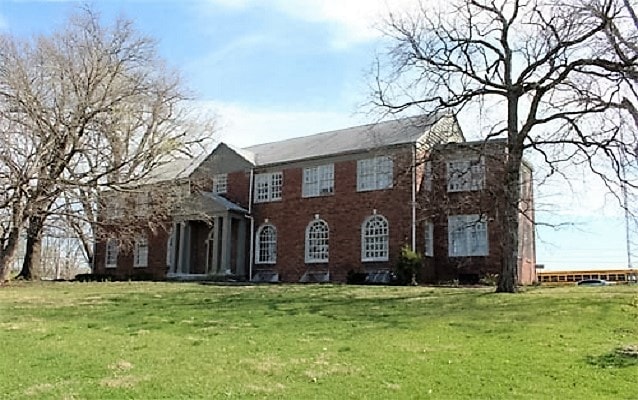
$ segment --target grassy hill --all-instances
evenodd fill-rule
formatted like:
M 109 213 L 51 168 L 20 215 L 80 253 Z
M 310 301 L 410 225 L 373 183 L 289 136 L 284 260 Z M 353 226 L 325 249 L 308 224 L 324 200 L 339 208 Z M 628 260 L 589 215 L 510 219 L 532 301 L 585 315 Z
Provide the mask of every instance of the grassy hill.
M 236 398 L 337 399 L 545 399 L 634 399 L 638 388 L 638 286 L 531 288 L 519 294 L 494 294 L 490 288 L 373 287 L 336 285 L 219 286 L 190 283 L 134 283 L 56 283 L 14 284 L 0 289 L 0 399 L 213 399 Z

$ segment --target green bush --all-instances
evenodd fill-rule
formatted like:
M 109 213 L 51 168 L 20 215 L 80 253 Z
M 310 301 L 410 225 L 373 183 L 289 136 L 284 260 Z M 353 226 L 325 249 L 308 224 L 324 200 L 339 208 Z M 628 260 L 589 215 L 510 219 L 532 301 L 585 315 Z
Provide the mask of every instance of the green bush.
M 400 257 L 396 269 L 397 278 L 399 283 L 405 285 L 417 285 L 416 277 L 419 271 L 422 267 L 422 258 L 420 254 L 414 251 L 407 244 L 402 247 Z

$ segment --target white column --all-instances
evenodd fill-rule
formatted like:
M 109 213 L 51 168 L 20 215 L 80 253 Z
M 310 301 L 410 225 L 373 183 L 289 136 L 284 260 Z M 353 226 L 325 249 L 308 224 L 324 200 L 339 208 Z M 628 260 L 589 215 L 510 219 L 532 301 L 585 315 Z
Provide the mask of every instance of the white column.
M 221 218 L 217 216 L 213 218 L 214 220 L 213 234 L 211 239 L 212 243 L 212 265 L 208 273 L 214 274 L 218 274 L 220 272 L 219 247 L 220 234 L 221 224 Z
M 222 244 L 221 265 L 222 270 L 221 272 L 225 274 L 228 270 L 231 270 L 230 259 L 231 251 L 230 253 L 231 247 L 231 221 L 230 214 L 226 213 L 223 220 L 222 235 L 222 239 L 221 246 Z
M 176 231 L 176 255 L 177 253 L 176 262 L 174 268 L 175 273 L 181 274 L 183 269 L 184 249 L 184 244 L 185 222 L 180 222 L 176 224 L 175 228 L 179 230 L 179 232 Z
M 236 271 L 237 275 L 241 275 L 245 274 L 245 258 L 246 250 L 245 246 L 246 232 L 246 222 L 245 218 L 238 219 L 238 239 L 236 245 L 237 256 L 237 260 Z

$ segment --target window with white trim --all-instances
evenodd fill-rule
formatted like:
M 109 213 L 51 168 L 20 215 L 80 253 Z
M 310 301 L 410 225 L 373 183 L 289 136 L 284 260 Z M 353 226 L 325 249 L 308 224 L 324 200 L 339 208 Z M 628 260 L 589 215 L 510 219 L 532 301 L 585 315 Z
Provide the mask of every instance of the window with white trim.
M 136 194 L 135 201 L 135 212 L 136 216 L 140 217 L 144 217 L 148 216 L 150 208 L 150 194 L 147 192 L 140 192 Z
M 105 200 L 105 213 L 104 218 L 107 220 L 118 219 L 124 217 L 124 206 L 123 208 L 124 199 L 120 196 L 108 196 Z
M 258 229 L 256 237 L 256 258 L 255 262 L 258 264 L 276 264 L 277 246 L 277 235 L 276 228 L 270 224 L 264 224 Z
M 119 250 L 119 241 L 113 238 L 109 238 L 106 243 L 105 258 L 105 264 L 106 268 L 117 268 L 117 261 Z
M 141 237 L 135 240 L 134 246 L 133 259 L 134 263 L 134 267 L 148 267 L 148 241 L 146 237 Z
M 485 181 L 485 165 L 483 157 L 479 157 L 474 159 L 456 160 L 447 162 L 447 186 L 448 192 L 471 191 L 479 190 L 483 189 Z
M 305 246 L 305 263 L 317 263 L 328 262 L 329 256 L 329 229 L 328 224 L 317 216 L 314 220 L 310 222 L 306 229 Z
M 469 215 L 457 215 L 448 217 L 448 252 L 450 257 L 485 256 L 489 254 L 487 223 L 485 216 L 481 216 L 477 214 Z
M 391 157 L 387 156 L 382 156 L 369 159 L 359 160 L 357 162 L 357 191 L 366 191 L 387 189 L 393 187 L 393 161 Z
M 433 241 L 434 226 L 432 222 L 426 221 L 424 227 L 424 255 L 427 257 L 434 257 L 434 239 Z
M 255 175 L 254 188 L 254 200 L 256 203 L 282 200 L 283 173 L 280 170 L 279 172 L 265 173 Z
M 334 164 L 326 164 L 326 165 L 304 168 L 303 172 L 302 195 L 304 197 L 314 197 L 334 194 Z
M 213 178 L 213 192 L 219 194 L 223 194 L 227 193 L 227 174 L 216 174 Z
M 389 257 L 389 227 L 387 219 L 380 215 L 375 214 L 367 218 L 364 221 L 361 228 L 361 243 L 362 261 L 364 262 L 379 261 L 388 261 Z

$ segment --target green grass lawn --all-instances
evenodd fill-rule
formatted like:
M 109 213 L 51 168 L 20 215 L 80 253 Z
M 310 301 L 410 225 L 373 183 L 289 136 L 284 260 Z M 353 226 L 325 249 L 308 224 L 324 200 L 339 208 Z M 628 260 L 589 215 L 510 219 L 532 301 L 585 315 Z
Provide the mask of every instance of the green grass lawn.
M 492 289 L 334 286 L 330 285 L 218 286 L 189 283 L 16 283 L 0 289 L 0 399 L 173 399 L 274 398 L 297 399 L 463 399 L 634 399 L 638 398 L 638 358 L 631 354 L 638 342 L 638 286 L 534 288 L 517 295 L 494 294 Z

